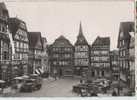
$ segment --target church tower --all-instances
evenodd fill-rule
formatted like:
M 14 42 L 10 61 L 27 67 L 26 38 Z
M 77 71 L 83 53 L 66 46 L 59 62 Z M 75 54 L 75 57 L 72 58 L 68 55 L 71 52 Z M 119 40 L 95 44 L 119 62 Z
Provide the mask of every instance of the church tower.
M 89 63 L 89 46 L 87 41 L 83 34 L 82 25 L 80 21 L 79 29 L 79 33 L 77 37 L 77 39 L 75 43 L 75 48 L 74 46 L 75 50 L 74 55 L 75 63 L 74 61 L 75 68 L 75 72 L 76 76 L 82 76 L 84 72 L 85 73 L 88 69 Z

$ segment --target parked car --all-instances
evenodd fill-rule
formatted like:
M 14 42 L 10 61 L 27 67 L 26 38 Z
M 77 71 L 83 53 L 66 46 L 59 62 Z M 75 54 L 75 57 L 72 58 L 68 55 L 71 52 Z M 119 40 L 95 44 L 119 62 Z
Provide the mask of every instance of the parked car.
M 33 92 L 34 91 L 36 86 L 35 79 L 34 79 L 28 78 L 30 79 L 25 80 L 24 84 L 21 86 L 20 92 Z
M 44 78 L 48 78 L 49 76 L 49 72 L 44 72 L 41 76 Z
M 35 89 L 38 90 L 41 88 L 42 84 L 42 78 L 36 74 L 32 74 L 31 73 L 30 78 L 35 79 Z
M 72 91 L 78 94 L 81 94 L 81 90 L 85 90 L 86 89 L 86 85 L 84 84 L 76 84 L 78 85 L 74 85 Z
M 134 90 L 130 90 L 125 94 L 123 95 L 127 96 L 135 96 L 135 91 Z
M 96 92 L 92 92 L 91 94 L 90 92 L 90 96 L 98 96 Z

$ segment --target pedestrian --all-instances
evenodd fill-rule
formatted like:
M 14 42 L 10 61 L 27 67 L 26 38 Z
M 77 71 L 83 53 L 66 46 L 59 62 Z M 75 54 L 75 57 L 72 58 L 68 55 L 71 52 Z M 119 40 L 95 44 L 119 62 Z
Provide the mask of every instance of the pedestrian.
M 56 74 L 54 74 L 54 77 L 56 81 L 57 79 Z
M 104 94 L 105 93 L 107 93 L 107 90 L 105 86 L 103 89 Z
M 54 72 L 54 77 L 56 81 L 57 79 L 57 70 L 54 70 L 53 74 Z
M 117 94 L 115 90 L 114 90 L 112 94 L 112 96 L 117 96 Z
M 80 81 L 81 85 L 82 83 L 82 78 Z
M 82 88 L 81 87 L 80 92 L 81 97 L 83 97 L 87 96 L 87 94 L 86 89 Z

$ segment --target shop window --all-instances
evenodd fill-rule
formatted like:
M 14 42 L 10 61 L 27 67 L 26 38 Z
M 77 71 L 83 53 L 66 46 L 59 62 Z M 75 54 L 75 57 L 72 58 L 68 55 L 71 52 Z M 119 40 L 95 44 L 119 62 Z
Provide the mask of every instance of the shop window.
M 8 52 L 4 51 L 3 54 L 3 59 L 6 60 L 8 59 Z

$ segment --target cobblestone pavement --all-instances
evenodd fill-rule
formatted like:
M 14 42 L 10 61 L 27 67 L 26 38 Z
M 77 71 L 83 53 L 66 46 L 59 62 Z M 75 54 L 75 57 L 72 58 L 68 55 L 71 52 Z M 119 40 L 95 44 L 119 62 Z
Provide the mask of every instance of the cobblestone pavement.
M 79 81 L 78 79 L 68 78 L 55 80 L 50 78 L 51 79 L 45 79 L 44 78 L 42 87 L 39 91 L 35 91 L 31 93 L 18 93 L 11 96 L 14 97 L 60 97 L 65 96 L 70 97 L 74 97 L 78 96 L 78 95 L 72 92 L 72 86 L 78 83 Z

